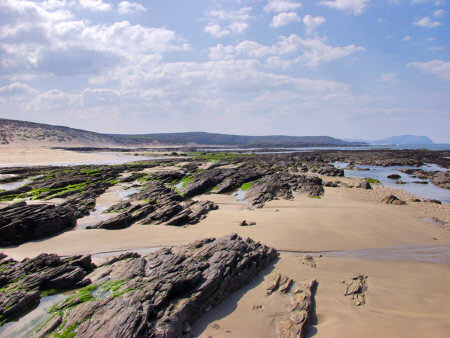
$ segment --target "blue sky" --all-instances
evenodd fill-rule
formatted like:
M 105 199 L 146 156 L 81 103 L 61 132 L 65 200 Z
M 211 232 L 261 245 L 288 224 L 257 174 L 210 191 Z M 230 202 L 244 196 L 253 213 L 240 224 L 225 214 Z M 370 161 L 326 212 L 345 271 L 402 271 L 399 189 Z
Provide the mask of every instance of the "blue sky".
M 130 133 L 197 131 L 258 135 L 277 134 L 300 135 L 328 135 L 336 137 L 374 139 L 403 134 L 427 135 L 437 142 L 450 142 L 450 29 L 448 24 L 450 13 L 445 0 L 334 0 L 312 1 L 269 0 L 125 1 L 100 0 L 0 0 L 0 117 L 63 125 L 101 132 Z

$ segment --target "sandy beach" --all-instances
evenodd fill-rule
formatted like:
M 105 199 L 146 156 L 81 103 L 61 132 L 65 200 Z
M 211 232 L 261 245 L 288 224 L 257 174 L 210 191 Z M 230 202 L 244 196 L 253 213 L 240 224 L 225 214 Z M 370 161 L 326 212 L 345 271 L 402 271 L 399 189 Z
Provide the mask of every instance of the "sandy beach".
M 384 337 L 388 336 L 411 337 L 446 337 L 450 329 L 449 283 L 450 279 L 449 259 L 450 231 L 431 220 L 436 218 L 444 222 L 450 222 L 450 205 L 426 202 L 416 203 L 411 201 L 412 196 L 400 190 L 375 185 L 373 190 L 340 187 L 336 188 L 326 187 L 324 196 L 317 200 L 298 193 L 290 200 L 276 200 L 266 203 L 265 208 L 251 209 L 230 195 L 206 194 L 195 198 L 201 200 L 213 200 L 220 208 L 209 213 L 207 218 L 195 225 L 183 227 L 135 224 L 123 230 L 71 230 L 50 238 L 0 250 L 16 259 L 35 256 L 43 252 L 71 255 L 89 253 L 94 255 L 94 261 L 100 262 L 104 257 L 118 252 L 181 245 L 206 237 L 216 237 L 232 233 L 251 238 L 273 247 L 281 252 L 279 260 L 264 271 L 248 286 L 234 293 L 220 305 L 202 316 L 193 328 L 196 335 L 204 337 L 277 337 L 274 322 L 279 315 L 287 311 L 288 299 L 276 295 L 266 296 L 266 287 L 277 272 L 287 276 L 298 282 L 313 279 L 319 281 L 315 296 L 317 321 L 310 332 L 316 337 Z M 368 276 L 368 287 L 365 306 L 356 306 L 350 297 L 346 297 L 344 280 L 348 280 L 354 273 Z M 410 259 L 398 256 L 389 258 L 389 251 L 398 247 L 424 250 L 443 247 L 447 255 L 438 262 L 425 262 L 420 256 Z M 349 257 L 337 257 L 328 251 L 377 249 L 385 248 L 388 255 L 382 259 L 360 259 L 357 252 Z M 404 206 L 387 205 L 379 201 L 390 193 L 408 202 Z M 97 199 L 97 203 L 106 204 L 117 201 L 116 188 L 112 188 Z M 302 263 L 307 252 L 314 253 L 315 268 Z M 338 178 L 349 185 L 355 185 L 359 180 L 347 178 Z M 252 226 L 240 227 L 242 220 L 257 223 Z

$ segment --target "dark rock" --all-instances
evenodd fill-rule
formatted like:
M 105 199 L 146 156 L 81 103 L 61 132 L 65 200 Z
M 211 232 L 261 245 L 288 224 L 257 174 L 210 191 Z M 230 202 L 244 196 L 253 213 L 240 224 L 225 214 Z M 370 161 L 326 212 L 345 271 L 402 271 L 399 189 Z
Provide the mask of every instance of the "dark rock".
M 337 176 L 342 177 L 344 176 L 344 170 L 342 169 L 338 169 L 331 165 L 327 165 L 317 170 L 317 173 L 323 175 L 335 177 Z
M 404 201 L 399 199 L 395 196 L 394 195 L 390 195 L 386 197 L 380 202 L 383 202 L 387 204 L 400 205 L 404 205 L 407 203 Z
M 442 204 L 442 202 L 438 200 L 434 199 L 429 199 L 425 201 L 436 204 Z
M 372 187 L 368 181 L 364 180 L 360 182 L 358 186 L 358 188 L 367 189 L 372 189 Z
M 292 199 L 293 195 L 292 196 L 293 191 L 303 192 L 308 194 L 310 196 L 320 196 L 324 192 L 321 179 L 317 177 L 311 177 L 303 175 L 294 175 L 286 173 L 274 173 L 276 174 L 266 175 L 260 180 L 254 183 L 246 192 L 243 200 L 254 206 L 259 207 L 263 207 L 266 202 L 277 198 Z
M 230 235 L 217 239 L 204 239 L 176 249 L 163 249 L 143 257 L 128 257 L 100 267 L 87 277 L 95 284 L 121 280 L 118 287 L 101 298 L 92 297 L 92 300 L 74 305 L 64 313 L 63 326 L 58 329 L 62 331 L 74 326 L 77 337 L 173 337 L 192 336 L 190 326 L 201 314 L 222 301 L 227 295 L 245 285 L 260 271 L 277 257 L 276 251 L 249 239 L 244 240 L 236 235 Z M 63 310 L 66 304 L 64 300 L 58 307 Z
M 3 261 L 0 264 L 2 272 L 0 280 L 0 286 L 3 290 L 0 294 L 0 319 L 7 320 L 15 317 L 25 312 L 39 303 L 40 297 L 40 292 L 49 289 L 54 289 L 63 290 L 81 286 L 90 282 L 84 279 L 87 274 L 92 271 L 95 266 L 92 264 L 90 256 L 77 256 L 67 259 L 61 259 L 59 256 L 51 254 L 42 254 L 32 259 L 26 259 L 21 262 L 17 262 L 13 260 Z
M 401 177 L 401 175 L 395 174 L 391 174 L 387 176 L 387 178 L 392 179 L 400 179 Z
M 67 205 L 32 204 L 28 205 L 24 202 L 19 202 L 7 206 L 0 209 L 0 246 L 19 244 L 32 240 L 43 238 L 63 231 L 76 225 L 76 211 Z

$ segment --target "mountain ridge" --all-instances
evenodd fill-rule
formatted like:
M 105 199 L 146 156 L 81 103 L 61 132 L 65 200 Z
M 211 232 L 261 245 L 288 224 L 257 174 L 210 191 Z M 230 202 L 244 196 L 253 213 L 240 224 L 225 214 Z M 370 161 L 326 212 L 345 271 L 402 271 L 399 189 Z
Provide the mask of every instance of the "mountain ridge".
M 49 145 L 98 146 L 177 145 L 232 146 L 257 147 L 296 147 L 319 146 L 341 146 L 362 145 L 362 143 L 354 143 L 328 136 L 297 136 L 277 135 L 255 136 L 200 132 L 158 133 L 138 134 L 116 134 L 98 133 L 76 128 L 24 121 L 5 119 L 0 119 L 0 144 L 9 145 Z

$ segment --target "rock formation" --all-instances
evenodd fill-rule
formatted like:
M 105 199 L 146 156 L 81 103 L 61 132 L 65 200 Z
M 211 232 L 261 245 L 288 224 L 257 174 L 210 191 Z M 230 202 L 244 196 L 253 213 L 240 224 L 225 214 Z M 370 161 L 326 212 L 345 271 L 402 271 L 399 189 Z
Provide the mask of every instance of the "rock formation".
M 110 260 L 93 271 L 85 280 L 89 279 L 93 283 L 56 305 L 52 311 L 53 316 L 48 325 L 41 330 L 40 334 L 50 334 L 55 332 L 76 333 L 76 337 L 93 337 L 97 336 L 108 337 L 191 337 L 190 326 L 201 314 L 222 301 L 230 293 L 238 289 L 247 283 L 260 271 L 278 256 L 275 250 L 255 242 L 250 239 L 244 240 L 235 234 L 216 239 L 205 239 L 174 249 L 162 249 L 143 257 L 136 254 L 126 254 Z

